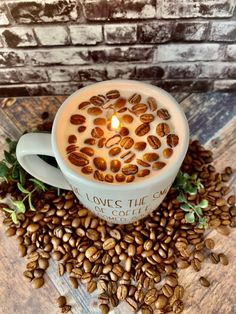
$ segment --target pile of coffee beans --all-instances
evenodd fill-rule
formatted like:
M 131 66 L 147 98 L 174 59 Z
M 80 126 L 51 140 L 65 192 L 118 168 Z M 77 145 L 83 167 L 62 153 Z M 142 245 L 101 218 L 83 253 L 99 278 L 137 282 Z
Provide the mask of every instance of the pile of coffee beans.
M 166 166 L 175 149 L 179 142 L 179 136 L 173 132 L 178 127 L 174 127 L 171 115 L 167 109 L 163 107 L 161 103 L 154 98 L 145 96 L 138 93 L 132 93 L 129 95 L 123 95 L 121 91 L 116 90 L 112 90 L 100 95 L 93 96 L 89 99 L 80 103 L 76 109 L 71 115 L 66 129 L 67 135 L 67 141 L 65 144 L 65 153 L 69 162 L 74 166 L 74 170 L 93 179 L 109 183 L 118 182 L 124 182 L 129 183 L 152 174 L 157 175 L 160 170 Z M 112 130 L 111 125 L 111 118 L 114 114 L 121 124 L 117 130 Z
M 196 272 L 200 271 L 203 263 L 208 262 L 225 265 L 229 263 L 227 256 L 223 253 L 218 254 L 214 252 L 215 241 L 205 236 L 205 229 L 198 228 L 197 223 L 190 224 L 185 222 L 184 213 L 177 199 L 178 191 L 171 189 L 165 199 L 156 211 L 142 220 L 126 225 L 114 225 L 96 217 L 80 204 L 72 192 L 63 192 L 59 197 L 54 189 L 39 193 L 33 201 L 37 211 L 28 211 L 24 214 L 18 214 L 19 223 L 15 226 L 8 213 L 3 211 L 5 217 L 3 221 L 7 228 L 6 236 L 16 236 L 18 247 L 19 255 L 27 260 L 26 269 L 22 276 L 36 289 L 44 285 L 44 274 L 49 265 L 50 257 L 58 262 L 58 276 L 67 275 L 73 288 L 78 289 L 78 283 L 83 282 L 89 294 L 98 289 L 100 293 L 99 298 L 101 314 L 105 314 L 115 307 L 122 301 L 126 301 L 134 312 L 140 310 L 143 314 L 175 312 L 180 314 L 184 308 L 183 298 L 185 289 L 179 282 L 179 269 L 184 269 L 190 267 Z M 235 196 L 230 194 L 230 189 L 226 184 L 233 170 L 228 166 L 223 173 L 218 173 L 212 164 L 213 159 L 211 151 L 204 149 L 197 140 L 189 143 L 188 152 L 182 166 L 182 170 L 190 174 L 197 174 L 204 186 L 198 195 L 188 196 L 188 201 L 197 205 L 201 199 L 208 199 L 209 206 L 202 210 L 210 228 L 215 229 L 220 233 L 227 236 L 230 232 L 230 227 L 236 227 L 236 215 Z M 22 199 L 22 195 L 13 182 L 0 184 L 0 194 L 3 198 L 8 192 L 16 199 Z M 198 283 L 207 288 L 211 283 L 211 279 L 200 274 Z M 1 204 L 0 209 L 7 205 Z M 63 303 L 62 309 L 67 305 Z

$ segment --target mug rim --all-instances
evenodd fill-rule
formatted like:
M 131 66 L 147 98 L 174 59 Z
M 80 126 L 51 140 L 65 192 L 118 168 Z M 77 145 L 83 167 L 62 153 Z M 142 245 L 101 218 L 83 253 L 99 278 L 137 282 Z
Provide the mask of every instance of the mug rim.
M 97 189 L 118 190 L 118 191 L 136 189 L 148 184 L 159 184 L 167 177 L 176 175 L 183 161 L 187 151 L 189 142 L 189 129 L 188 122 L 183 110 L 178 102 L 167 92 L 161 88 L 141 81 L 120 79 L 114 79 L 95 83 L 84 87 L 77 90 L 64 100 L 57 112 L 53 122 L 52 133 L 52 146 L 56 160 L 62 172 L 66 177 L 70 177 L 82 184 L 88 185 Z M 108 183 L 103 181 L 96 181 L 93 179 L 81 175 L 68 166 L 61 155 L 57 141 L 57 133 L 58 123 L 65 108 L 70 105 L 73 99 L 88 90 L 97 87 L 106 87 L 111 84 L 114 90 L 114 85 L 126 85 L 130 84 L 133 86 L 137 86 L 137 90 L 144 89 L 144 88 L 152 90 L 155 94 L 159 94 L 172 104 L 180 115 L 182 121 L 177 121 L 182 124 L 183 130 L 181 140 L 181 148 L 174 160 L 166 165 L 165 171 L 162 172 L 143 179 L 144 180 L 129 183 L 121 182 Z

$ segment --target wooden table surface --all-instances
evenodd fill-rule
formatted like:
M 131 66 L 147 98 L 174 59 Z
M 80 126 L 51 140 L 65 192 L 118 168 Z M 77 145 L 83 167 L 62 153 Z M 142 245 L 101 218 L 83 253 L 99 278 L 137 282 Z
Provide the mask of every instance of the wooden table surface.
M 85 314 L 96 313 L 97 304 L 95 295 L 88 297 L 81 285 L 77 291 L 71 288 L 66 277 L 58 277 L 56 264 L 52 261 L 46 275 L 44 287 L 38 290 L 32 290 L 30 284 L 24 281 L 22 275 L 26 261 L 18 256 L 17 243 L 14 237 L 8 239 L 4 233 L 4 227 L 0 218 L 0 314 L 53 314 L 60 313 L 55 304 L 55 299 L 61 294 L 68 296 L 68 303 L 73 305 L 72 314 Z M 173 95 L 181 104 L 185 111 L 190 125 L 191 137 L 200 139 L 201 143 L 213 150 L 216 169 L 221 172 L 227 164 L 236 169 L 236 93 L 205 93 L 193 94 L 181 93 Z M 200 275 L 205 275 L 211 280 L 211 286 L 207 288 L 201 287 L 198 282 L 199 274 L 189 268 L 180 274 L 180 281 L 185 288 L 184 302 L 185 306 L 184 314 L 236 314 L 236 249 L 235 245 L 236 237 L 236 230 L 232 229 L 231 234 L 227 237 L 217 234 L 214 230 L 209 233 L 216 242 L 215 252 L 225 252 L 229 258 L 230 264 L 226 266 L 212 264 L 208 262 L 204 263 Z M 2 154 L 6 137 L 17 138 L 26 130 L 32 130 L 41 120 L 40 116 L 43 111 L 49 111 L 52 118 L 65 97 L 58 96 L 56 97 L 43 97 L 19 98 L 10 105 L 0 98 L 0 158 Z M 236 172 L 232 177 L 230 183 L 233 191 L 236 195 Z M 122 307 L 114 313 L 131 313 Z

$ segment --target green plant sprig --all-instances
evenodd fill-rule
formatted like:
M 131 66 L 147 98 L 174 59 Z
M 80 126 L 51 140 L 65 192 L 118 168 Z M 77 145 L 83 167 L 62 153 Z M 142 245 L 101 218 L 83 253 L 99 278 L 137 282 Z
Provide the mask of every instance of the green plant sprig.
M 200 178 L 197 177 L 197 174 L 190 175 L 181 171 L 180 170 L 172 187 L 179 191 L 179 195 L 177 196 L 177 200 L 181 203 L 180 207 L 185 213 L 185 219 L 187 223 L 191 223 L 198 222 L 198 227 L 203 228 L 208 228 L 206 217 L 203 216 L 203 209 L 208 206 L 208 201 L 204 199 L 200 201 L 200 203 L 196 205 L 189 202 L 188 201 L 185 195 L 186 194 L 192 195 L 196 195 L 200 190 L 204 188 L 203 184 L 201 182 Z

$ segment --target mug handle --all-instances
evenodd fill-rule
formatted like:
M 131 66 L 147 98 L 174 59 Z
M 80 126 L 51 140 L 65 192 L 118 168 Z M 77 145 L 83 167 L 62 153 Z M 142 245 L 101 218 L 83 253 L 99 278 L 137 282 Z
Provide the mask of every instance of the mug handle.
M 16 155 L 17 159 L 22 167 L 30 174 L 40 180 L 52 186 L 63 189 L 72 190 L 62 173 L 61 170 L 48 164 L 36 155 L 45 155 L 55 157 L 52 149 L 51 138 L 51 134 L 41 133 L 27 133 L 20 138 L 17 145 L 16 150 Z

